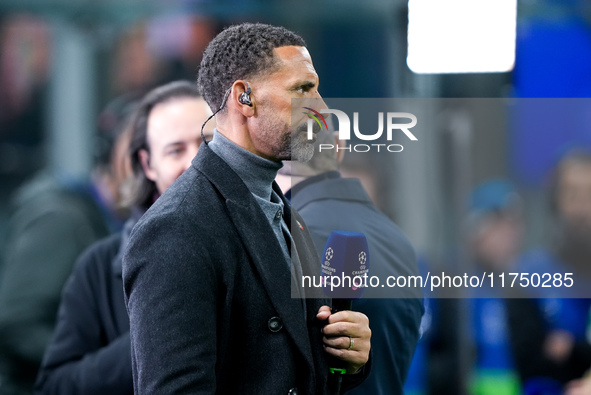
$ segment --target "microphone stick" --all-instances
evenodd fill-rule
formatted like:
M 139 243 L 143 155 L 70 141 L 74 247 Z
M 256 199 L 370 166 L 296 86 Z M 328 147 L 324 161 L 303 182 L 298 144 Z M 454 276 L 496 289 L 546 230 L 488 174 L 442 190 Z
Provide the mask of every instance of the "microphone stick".
M 366 237 L 363 233 L 344 231 L 332 231 L 325 246 L 321 268 L 321 276 L 323 276 L 323 289 L 325 294 L 332 299 L 331 313 L 333 314 L 339 311 L 352 310 L 352 301 L 361 297 L 365 289 L 362 281 L 369 271 L 369 250 Z M 328 356 L 329 366 L 328 387 L 331 394 L 340 394 L 343 376 L 346 372 L 346 361 L 337 358 Z

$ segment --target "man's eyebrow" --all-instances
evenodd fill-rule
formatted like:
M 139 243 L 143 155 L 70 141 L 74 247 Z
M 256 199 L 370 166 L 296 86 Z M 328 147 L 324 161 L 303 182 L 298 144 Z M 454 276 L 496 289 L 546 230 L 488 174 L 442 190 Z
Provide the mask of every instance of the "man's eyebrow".
M 312 81 L 303 81 L 305 82 L 300 81 L 300 82 L 295 83 L 291 89 L 306 88 L 310 89 L 315 87 L 316 85 L 316 83 Z
M 184 142 L 182 141 L 173 141 L 175 142 L 171 142 L 165 145 L 163 148 L 166 149 L 176 146 L 184 145 Z
M 173 147 L 179 146 L 183 146 L 187 143 L 184 141 L 176 141 L 168 143 L 163 147 L 163 149 L 167 149 Z M 204 133 L 204 136 L 207 138 L 211 138 L 213 137 L 213 133 Z M 201 140 L 201 136 L 198 136 L 198 140 Z

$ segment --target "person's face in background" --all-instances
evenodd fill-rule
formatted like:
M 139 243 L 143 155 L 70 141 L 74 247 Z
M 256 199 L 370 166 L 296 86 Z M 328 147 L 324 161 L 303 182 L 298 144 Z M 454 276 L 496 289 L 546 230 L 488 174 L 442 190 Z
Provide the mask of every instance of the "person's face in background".
M 147 125 L 147 143 L 150 151 L 140 150 L 140 158 L 146 177 L 155 183 L 159 193 L 163 193 L 190 165 L 202 141 L 200 133 L 201 126 L 211 114 L 209 107 L 202 98 L 180 97 L 156 105 L 150 113 Z M 214 125 L 210 120 L 204 133 L 207 136 L 211 136 Z
M 591 268 L 589 264 L 591 257 L 591 162 L 574 160 L 561 165 L 556 194 L 556 206 L 558 217 L 558 226 L 557 251 L 562 258 L 580 271 L 591 275 Z
M 518 212 L 504 211 L 487 214 L 475 231 L 473 242 L 473 250 L 475 258 L 488 270 L 500 271 L 507 270 L 512 266 L 521 249 L 524 232 L 523 220 Z
M 557 208 L 560 218 L 570 227 L 578 228 L 581 230 L 591 230 L 591 163 L 572 162 L 565 164 L 560 173 L 557 195 Z

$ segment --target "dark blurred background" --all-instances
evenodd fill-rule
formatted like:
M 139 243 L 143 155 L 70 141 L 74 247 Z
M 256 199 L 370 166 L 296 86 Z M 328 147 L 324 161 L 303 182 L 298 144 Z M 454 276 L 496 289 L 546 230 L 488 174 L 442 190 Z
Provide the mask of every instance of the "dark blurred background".
M 0 5 L 0 212 L 0 230 L 4 222 L 7 199 L 18 185 L 45 165 L 79 176 L 87 175 L 100 144 L 96 138 L 99 113 L 112 99 L 124 93 L 142 91 L 166 81 L 182 78 L 194 80 L 203 50 L 211 38 L 226 25 L 243 21 L 257 21 L 283 25 L 299 33 L 306 39 L 321 81 L 321 94 L 325 97 L 424 97 L 435 98 L 588 97 L 591 93 L 591 12 L 587 2 L 574 0 L 521 0 L 517 2 L 514 66 L 503 72 L 414 74 L 407 65 L 408 1 L 257 1 L 253 0 L 183 1 L 57 1 L 1 0 Z M 442 229 L 434 229 L 429 219 L 445 216 L 439 202 L 464 194 L 473 186 L 491 177 L 504 177 L 516 180 L 532 200 L 531 210 L 537 208 L 536 192 L 543 184 L 558 155 L 569 144 L 591 144 L 589 133 L 582 127 L 508 127 L 502 107 L 470 115 L 466 152 L 460 153 L 453 147 L 460 133 L 445 126 L 433 127 L 433 133 L 423 137 L 423 156 L 416 156 L 409 164 L 426 176 L 419 179 L 399 176 L 389 210 L 424 253 L 433 254 L 451 240 L 441 240 Z M 460 188 L 467 189 L 453 192 L 445 177 L 457 177 L 455 173 L 442 174 L 442 165 L 464 153 L 470 171 Z M 421 206 L 406 207 L 409 195 L 435 198 L 437 202 L 423 201 Z M 424 33 L 436 38 L 440 33 L 436 25 Z M 543 235 L 533 233 L 527 240 L 531 244 Z M 499 31 L 513 27 L 498 25 Z M 451 117 L 463 116 L 456 111 Z M 471 19 L 469 12 L 461 17 Z M 446 14 L 436 18 L 445 21 Z

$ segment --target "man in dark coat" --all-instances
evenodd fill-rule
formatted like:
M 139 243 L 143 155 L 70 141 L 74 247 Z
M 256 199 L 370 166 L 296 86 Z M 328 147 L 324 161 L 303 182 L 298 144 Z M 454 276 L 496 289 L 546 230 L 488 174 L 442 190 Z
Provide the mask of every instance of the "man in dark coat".
M 301 274 L 309 273 L 319 261 L 313 243 L 299 215 L 291 212 L 289 203 L 273 181 L 283 159 L 309 159 L 314 149 L 305 134 L 305 118 L 301 119 L 302 128 L 291 129 L 291 98 L 318 98 L 318 78 L 302 39 L 286 29 L 258 24 L 243 24 L 227 28 L 213 40 L 205 51 L 199 74 L 200 90 L 212 109 L 223 109 L 216 118 L 217 130 L 211 143 L 202 145 L 192 165 L 145 214 L 132 233 L 123 264 L 124 290 L 130 317 L 134 387 L 137 394 L 210 394 L 215 393 L 266 394 L 327 394 L 328 353 L 344 361 L 347 373 L 343 381 L 343 391 L 365 378 L 370 346 L 370 332 L 367 317 L 360 313 L 345 311 L 331 314 L 327 299 L 292 298 L 290 290 Z M 304 297 L 316 296 L 313 291 L 296 288 Z M 293 219 L 299 225 L 288 228 Z
M 68 175 L 67 169 L 59 172 L 47 170 L 40 173 L 20 188 L 14 199 L 14 211 L 10 220 L 0 277 L 0 394 L 31 394 L 44 351 L 52 337 L 62 289 L 79 255 L 91 244 L 121 227 L 122 223 L 112 203 L 118 180 L 113 152 L 120 143 L 119 135 L 136 96 L 120 97 L 103 111 L 101 118 L 108 118 L 111 122 L 99 122 L 98 147 L 91 177 L 87 179 L 78 179 Z
M 343 178 L 338 170 L 345 151 L 324 150 L 315 153 L 313 158 L 305 163 L 292 162 L 281 168 L 277 180 L 291 200 L 292 206 L 298 210 L 308 226 L 317 249 L 321 254 L 332 230 L 362 232 L 367 238 L 371 260 L 369 275 L 376 276 L 383 282 L 390 276 L 418 276 L 419 272 L 414 249 L 406 236 L 388 217 L 377 209 L 357 178 Z M 353 309 L 367 315 L 372 326 L 373 367 L 369 377 L 349 394 L 402 395 L 405 381 L 419 336 L 419 328 L 423 311 L 422 298 L 388 298 L 396 291 L 370 288 L 365 291 L 364 297 L 353 302 Z M 323 132 L 318 135 L 317 143 L 339 144 L 338 138 L 331 132 Z
M 132 228 L 145 211 L 190 165 L 201 143 L 200 124 L 212 113 L 195 85 L 187 81 L 177 81 L 155 88 L 143 98 L 133 115 L 130 128 L 126 131 L 129 135 L 129 153 L 133 174 L 122 203 L 132 210 L 132 216 L 126 223 L 122 232 L 106 238 L 94 244 L 79 258 L 63 292 L 55 334 L 46 351 L 36 384 L 36 393 L 49 394 L 111 394 L 133 394 L 129 324 L 123 293 L 122 272 L 122 256 Z

